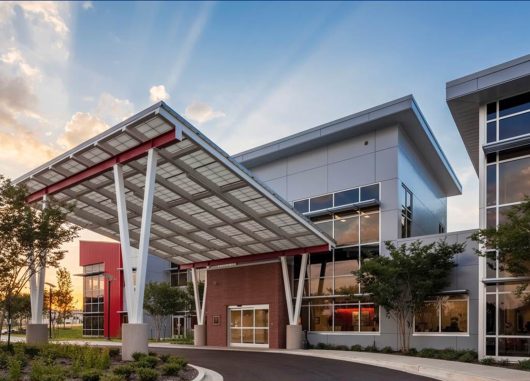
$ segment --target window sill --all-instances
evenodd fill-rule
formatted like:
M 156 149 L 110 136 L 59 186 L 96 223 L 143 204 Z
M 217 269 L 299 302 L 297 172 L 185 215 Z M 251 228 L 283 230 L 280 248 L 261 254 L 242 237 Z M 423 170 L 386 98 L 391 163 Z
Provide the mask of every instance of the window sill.
M 423 333 L 413 333 L 412 336 L 416 336 L 419 337 L 423 336 L 452 337 L 456 337 L 454 336 L 461 337 L 470 337 L 469 333 L 447 332 L 437 332 L 439 333 L 433 332 L 427 332 Z
M 381 334 L 380 331 L 368 332 L 343 331 L 334 331 L 336 332 L 328 331 L 308 331 L 308 334 L 325 335 L 342 335 L 363 336 L 371 336 L 375 335 L 379 336 Z

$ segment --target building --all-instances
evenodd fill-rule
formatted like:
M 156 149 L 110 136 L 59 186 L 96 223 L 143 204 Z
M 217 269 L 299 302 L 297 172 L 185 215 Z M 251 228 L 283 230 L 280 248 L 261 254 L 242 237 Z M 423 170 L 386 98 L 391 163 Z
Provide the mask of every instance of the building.
M 145 284 L 149 279 L 172 279 L 177 286 L 192 280 L 195 298 L 194 340 L 197 345 L 285 348 L 300 348 L 305 329 L 310 343 L 354 344 L 398 347 L 396 324 L 364 292 L 351 272 L 361 267 L 364 259 L 386 254 L 383 242 L 436 241 L 467 242 L 466 251 L 458 256 L 449 287 L 426 303 L 426 309 L 415 317 L 411 346 L 478 350 L 481 356 L 530 357 L 528 333 L 529 307 L 509 293 L 518 281 L 475 256 L 476 245 L 467 239 L 473 231 L 447 233 L 447 198 L 461 193 L 460 183 L 412 95 L 395 100 L 230 157 L 162 101 L 16 180 L 27 185 L 31 192 L 27 202 L 45 203 L 48 196 L 77 203 L 69 221 L 121 242 L 113 247 L 114 265 L 101 248 L 83 258 L 87 278 L 97 275 L 97 296 L 101 296 L 103 272 L 114 271 L 112 276 L 124 282 L 110 302 L 127 316 L 127 324 L 122 324 L 124 359 L 135 351 L 145 351 L 149 329 L 142 307 Z M 447 102 L 481 181 L 481 226 L 495 226 L 501 219 L 505 207 L 521 201 L 526 189 L 527 112 L 530 107 L 526 91 L 530 91 L 530 56 L 447 83 Z M 178 334 L 191 325 L 189 311 L 173 320 Z M 100 325 L 105 304 L 97 298 L 96 333 L 101 334 Z M 28 340 L 42 330 L 36 318 L 28 330 Z M 158 276 L 153 278 L 149 266 L 155 256 L 160 262 Z M 198 295 L 198 280 L 205 280 L 204 298 Z M 43 292 L 33 285 L 35 294 Z
M 478 176 L 480 185 L 480 228 L 495 227 L 502 222 L 510 207 L 521 202 L 525 195 L 530 195 L 529 173 L 530 165 L 530 55 L 528 55 L 469 75 L 447 83 L 447 102 Z M 496 263 L 487 263 L 486 258 L 480 258 L 479 265 L 479 352 L 480 356 L 492 356 L 516 358 L 530 358 L 530 303 L 525 303 L 523 299 L 515 297 L 513 291 L 521 281 L 505 271 Z

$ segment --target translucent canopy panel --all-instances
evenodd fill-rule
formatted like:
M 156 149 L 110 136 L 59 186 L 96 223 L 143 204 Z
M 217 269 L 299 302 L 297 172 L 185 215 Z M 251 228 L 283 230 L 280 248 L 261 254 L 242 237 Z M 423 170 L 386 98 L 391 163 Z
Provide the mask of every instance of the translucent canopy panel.
M 138 247 L 141 222 L 148 149 L 155 148 L 158 153 L 156 179 L 151 230 L 150 252 L 178 264 L 186 264 L 297 249 L 334 246 L 334 241 L 315 227 L 311 222 L 294 210 L 291 206 L 261 183 L 249 172 L 209 140 L 162 101 L 16 180 L 27 186 L 31 193 L 28 202 L 40 203 L 44 196 L 75 203 L 75 209 L 68 219 L 73 223 L 119 241 L 119 233 L 113 165 L 122 164 L 131 246 Z

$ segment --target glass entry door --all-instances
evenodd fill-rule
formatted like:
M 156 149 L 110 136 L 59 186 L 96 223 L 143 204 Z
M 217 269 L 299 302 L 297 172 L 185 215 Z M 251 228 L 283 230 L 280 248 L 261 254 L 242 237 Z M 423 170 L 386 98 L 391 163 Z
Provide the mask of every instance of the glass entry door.
M 248 305 L 246 306 L 230 306 L 228 311 L 229 321 L 229 340 L 230 346 L 244 346 L 269 347 L 269 305 Z
M 186 321 L 185 316 L 180 315 L 182 316 L 173 316 L 173 337 L 179 338 L 183 338 L 186 337 Z

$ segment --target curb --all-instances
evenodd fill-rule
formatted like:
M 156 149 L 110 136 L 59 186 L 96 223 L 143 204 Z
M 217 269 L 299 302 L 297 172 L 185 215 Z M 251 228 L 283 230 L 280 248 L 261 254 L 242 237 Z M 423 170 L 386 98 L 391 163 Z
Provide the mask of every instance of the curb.
M 189 366 L 194 368 L 195 369 L 199 372 L 197 376 L 191 381 L 223 381 L 224 379 L 222 375 L 210 369 L 205 368 L 190 364 L 188 364 Z

